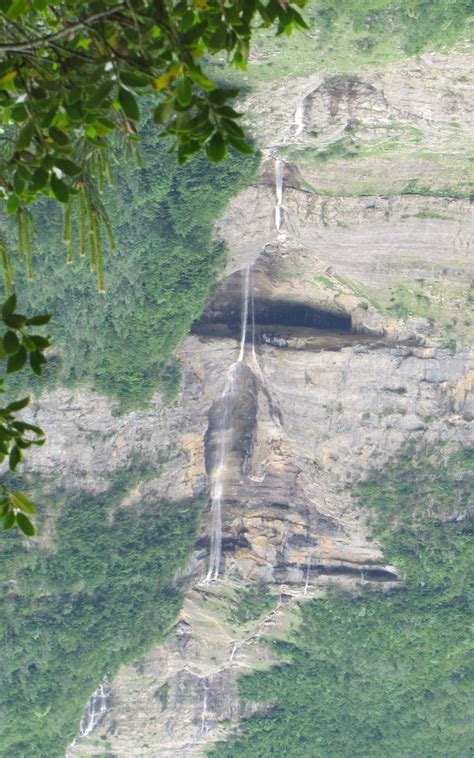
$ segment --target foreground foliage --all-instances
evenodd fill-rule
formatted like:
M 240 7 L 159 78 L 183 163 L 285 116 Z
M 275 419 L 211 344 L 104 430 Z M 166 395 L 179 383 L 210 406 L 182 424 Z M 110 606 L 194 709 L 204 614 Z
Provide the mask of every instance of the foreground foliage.
M 181 601 L 172 583 L 176 571 L 184 565 L 194 542 L 199 519 L 200 503 L 194 502 L 176 504 L 141 502 L 140 507 L 121 507 L 122 500 L 148 473 L 138 468 L 117 472 L 109 491 L 93 496 L 84 492 L 63 494 L 53 491 L 50 500 L 55 503 L 54 514 L 49 515 L 48 530 L 54 538 L 54 547 L 38 544 L 26 550 L 13 532 L 3 538 L 0 571 L 4 594 L 0 619 L 1 649 L 5 651 L 0 676 L 0 754 L 6 758 L 62 758 L 67 745 L 77 733 L 80 719 L 90 696 L 105 675 L 113 675 L 120 664 L 137 659 L 154 643 L 161 639 L 176 617 Z M 40 497 L 35 485 L 35 497 Z
M 97 271 L 99 290 L 104 290 L 102 252 L 105 236 L 113 247 L 108 220 L 97 191 L 111 174 L 109 157 L 114 136 L 133 146 L 140 114 L 139 102 L 147 95 L 160 136 L 167 137 L 181 165 L 204 146 L 207 157 L 217 164 L 225 158 L 229 145 L 245 154 L 253 153 L 237 120 L 241 115 L 227 102 L 237 94 L 236 89 L 219 87 L 206 73 L 209 57 L 221 52 L 228 56 L 228 63 L 245 68 L 254 26 L 276 27 L 277 34 L 290 34 L 293 28 L 306 26 L 297 9 L 306 0 L 291 0 L 287 2 L 244 0 L 223 4 L 218 0 L 169 2 L 142 0 L 124 2 L 69 0 L 62 2 L 3 0 L 0 5 L 0 117 L 5 129 L 0 141 L 0 204 L 18 220 L 20 257 L 25 257 L 28 278 L 32 278 L 31 251 L 31 215 L 28 208 L 44 195 L 65 204 L 64 239 L 71 242 L 70 226 L 72 215 L 77 214 L 80 230 L 80 255 L 89 254 L 91 265 Z M 11 268 L 8 251 L 4 254 L 6 287 L 11 287 Z
M 472 719 L 473 663 L 471 626 L 473 607 L 474 545 L 472 525 L 473 470 L 474 456 L 469 450 L 441 463 L 439 455 L 413 455 L 413 451 L 383 472 L 379 472 L 359 490 L 360 501 L 372 511 L 374 528 L 383 542 L 388 560 L 394 562 L 405 578 L 404 587 L 387 595 L 377 591 L 362 591 L 355 597 L 336 592 L 302 606 L 302 624 L 289 643 L 275 643 L 275 649 L 292 662 L 240 680 L 243 698 L 267 705 L 269 710 L 242 723 L 242 735 L 219 744 L 208 754 L 228 758 L 261 758 L 291 756 L 295 758 L 355 758 L 374 758 L 424 756 L 443 758 L 471 755 L 474 738 Z
M 50 319 L 49 315 L 39 315 L 30 317 L 16 312 L 16 297 L 13 293 L 1 307 L 1 317 L 4 327 L 0 342 L 0 365 L 5 371 L 5 375 L 0 376 L 0 393 L 5 393 L 6 376 L 21 371 L 27 364 L 35 374 L 41 376 L 46 359 L 43 351 L 51 345 L 49 339 L 43 335 L 32 333 L 30 328 L 46 325 Z M 28 406 L 31 399 L 27 396 L 11 402 L 0 408 L 0 464 L 7 459 L 10 471 L 14 472 L 23 457 L 23 451 L 34 445 L 43 445 L 45 441 L 44 431 L 37 426 L 19 419 L 17 414 Z M 27 536 L 32 536 L 36 533 L 30 517 L 35 514 L 35 506 L 23 493 L 11 490 L 2 482 L 0 486 L 0 517 L 5 531 L 17 525 Z

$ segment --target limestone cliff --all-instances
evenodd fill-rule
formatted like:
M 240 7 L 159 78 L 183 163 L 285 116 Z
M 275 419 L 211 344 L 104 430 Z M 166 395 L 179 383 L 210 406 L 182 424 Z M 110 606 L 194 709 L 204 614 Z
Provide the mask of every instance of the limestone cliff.
M 137 489 L 137 501 L 144 491 L 175 501 L 208 491 L 218 443 L 216 432 L 227 371 L 239 353 L 242 269 L 251 264 L 255 322 L 255 353 L 248 346 L 237 376 L 225 476 L 222 521 L 223 562 L 219 581 L 205 585 L 210 535 L 210 512 L 204 514 L 200 537 L 187 572 L 176 581 L 188 589 L 183 611 L 167 643 L 150 651 L 138 665 L 123 668 L 111 682 L 111 708 L 93 735 L 75 746 L 74 755 L 99 754 L 106 745 L 113 755 L 176 758 L 203 754 L 203 747 L 225 734 L 242 713 L 235 682 L 242 671 L 269 664 L 271 655 L 259 640 L 265 633 L 281 636 L 298 620 L 294 600 L 313 595 L 336 583 L 350 586 L 373 581 L 387 590 L 402 580 L 368 536 L 364 515 L 355 509 L 350 490 L 374 468 L 381 469 L 408 442 L 445 442 L 451 449 L 468 444 L 473 412 L 474 355 L 468 348 L 473 265 L 469 250 L 472 222 L 464 148 L 469 126 L 468 57 L 458 54 L 451 57 L 429 56 L 375 73 L 345 77 L 321 76 L 282 82 L 272 94 L 257 86 L 249 97 L 250 105 L 273 98 L 279 111 L 259 120 L 259 137 L 266 152 L 258 182 L 232 201 L 215 232 L 229 245 L 228 267 L 221 283 L 179 353 L 185 376 L 177 403 L 167 408 L 157 396 L 148 411 L 117 418 L 106 401 L 89 392 L 59 392 L 38 402 L 33 415 L 50 434 L 51 443 L 32 457 L 31 467 L 70 486 L 105 487 L 112 471 L 124 463 L 132 448 L 158 475 Z M 238 625 L 228 612 L 243 586 L 259 581 L 269 584 L 275 606 L 256 621 Z M 275 229 L 275 157 L 283 161 L 282 229 Z M 299 126 L 292 120 L 300 104 Z

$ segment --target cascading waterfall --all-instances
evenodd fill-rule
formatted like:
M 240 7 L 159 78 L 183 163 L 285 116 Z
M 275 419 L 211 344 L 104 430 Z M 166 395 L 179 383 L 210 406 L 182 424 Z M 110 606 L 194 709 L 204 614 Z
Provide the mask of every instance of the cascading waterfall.
M 295 133 L 295 137 L 298 137 L 304 130 L 304 122 L 306 99 L 306 95 L 300 102 L 295 112 L 294 122 L 296 129 Z
M 224 491 L 224 477 L 226 468 L 228 447 L 232 428 L 232 410 L 236 372 L 244 357 L 247 332 L 249 309 L 250 267 L 248 266 L 245 271 L 242 312 L 240 348 L 237 362 L 231 365 L 228 371 L 224 388 L 221 398 L 223 408 L 221 418 L 217 451 L 217 465 L 211 477 L 211 540 L 209 566 L 205 582 L 209 582 L 218 578 L 220 567 L 222 548 L 222 502 Z M 254 338 L 255 329 L 253 316 L 252 337 L 252 354 L 255 355 Z
M 90 699 L 88 705 L 80 723 L 79 737 L 84 737 L 90 734 L 96 727 L 103 717 L 107 709 L 110 694 L 109 689 L 106 684 L 101 684 L 94 693 Z
M 275 159 L 275 187 L 276 195 L 275 218 L 275 224 L 277 231 L 280 231 L 283 218 L 283 207 L 282 203 L 283 199 L 283 162 L 279 159 Z
M 69 746 L 66 752 L 66 758 L 71 758 L 73 754 L 78 738 L 86 737 L 93 732 L 104 716 L 108 708 L 110 696 L 110 691 L 108 685 L 104 683 L 98 687 L 89 700 L 88 704 L 80 723 L 78 737 Z

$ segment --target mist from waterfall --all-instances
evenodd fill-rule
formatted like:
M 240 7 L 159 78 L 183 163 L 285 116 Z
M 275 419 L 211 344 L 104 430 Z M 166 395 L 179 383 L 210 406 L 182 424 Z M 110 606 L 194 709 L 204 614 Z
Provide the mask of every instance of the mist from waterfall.
M 246 266 L 244 279 L 241 324 L 241 334 L 239 354 L 236 362 L 231 365 L 227 373 L 224 389 L 221 396 L 222 408 L 218 432 L 217 459 L 217 464 L 211 476 L 211 529 L 209 567 L 206 578 L 206 583 L 218 578 L 220 568 L 222 549 L 222 503 L 224 492 L 224 482 L 230 438 L 232 430 L 232 409 L 234 398 L 235 380 L 239 365 L 243 362 L 248 329 L 249 307 L 250 273 L 250 267 Z M 255 322 L 253 300 L 252 296 L 252 328 L 251 332 L 252 348 L 252 354 L 258 367 L 255 351 Z
M 275 159 L 275 189 L 276 195 L 275 218 L 275 224 L 277 231 L 280 231 L 283 218 L 283 207 L 282 203 L 283 199 L 283 162 L 279 159 Z

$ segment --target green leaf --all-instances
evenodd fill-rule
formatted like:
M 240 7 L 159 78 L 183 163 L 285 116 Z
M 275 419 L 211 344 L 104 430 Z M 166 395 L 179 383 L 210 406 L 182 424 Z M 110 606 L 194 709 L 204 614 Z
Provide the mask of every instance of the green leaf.
M 12 194 L 8 197 L 7 206 L 7 214 L 12 215 L 17 211 L 19 203 L 19 199 L 17 195 L 13 194 Z
M 120 104 L 123 110 L 127 117 L 134 121 L 139 120 L 140 116 L 139 108 L 137 103 L 134 97 L 131 92 L 127 90 L 122 87 L 119 88 L 118 99 Z
M 17 302 L 16 294 L 13 293 L 5 302 L 2 307 L 2 316 L 9 315 L 7 314 L 12 314 L 15 310 Z
M 16 446 L 13 446 L 10 452 L 9 459 L 9 466 L 11 471 L 15 471 L 18 464 L 22 459 L 22 454 L 20 449 Z
M 4 527 L 3 525 L 4 530 L 8 530 L 12 528 L 16 521 L 16 519 L 14 511 L 10 509 L 8 513 L 4 519 Z
M 245 139 L 245 134 L 242 128 L 232 120 L 225 118 L 223 118 L 221 122 L 224 129 L 227 133 L 231 135 L 240 139 Z
M 219 163 L 225 158 L 226 152 L 226 145 L 222 134 L 218 132 L 213 135 L 213 137 L 206 144 L 206 154 L 210 160 L 215 163 Z
M 29 145 L 32 139 L 35 132 L 35 127 L 34 122 L 30 119 L 21 130 L 16 143 L 16 149 L 21 150 L 26 149 Z
M 17 353 L 20 348 L 20 344 L 17 336 L 14 331 L 8 330 L 5 334 L 3 338 L 3 346 L 5 351 L 7 355 L 11 356 Z
M 18 492 L 10 493 L 10 498 L 13 502 L 14 506 L 22 511 L 31 515 L 35 514 L 36 509 L 32 502 L 22 493 Z
M 51 314 L 39 314 L 39 315 L 26 319 L 26 325 L 34 325 L 36 326 L 45 325 L 49 323 L 51 319 Z
M 25 348 L 21 346 L 17 353 L 13 355 L 8 359 L 7 366 L 7 373 L 13 373 L 18 371 L 22 369 L 26 361 L 27 355 Z
M 18 171 L 16 171 L 13 178 L 13 184 L 14 190 L 17 195 L 19 195 L 23 192 L 25 185 L 25 181 Z
M 221 105 L 225 103 L 228 99 L 232 99 L 236 97 L 239 93 L 239 89 L 235 88 L 230 88 L 228 89 L 216 89 L 208 95 L 209 101 L 217 105 Z
M 87 108 L 95 108 L 101 104 L 110 93 L 113 87 L 113 82 L 107 81 L 100 85 L 92 94 L 87 101 Z
M 70 190 L 69 186 L 55 175 L 54 172 L 51 175 L 51 188 L 55 196 L 60 202 L 67 203 L 69 198 Z
M 149 85 L 153 82 L 153 78 L 141 72 L 128 70 L 122 70 L 120 73 L 120 79 L 126 86 L 133 87 L 144 87 Z
M 29 519 L 21 512 L 16 514 L 16 520 L 18 525 L 25 535 L 30 536 L 35 536 L 35 530 L 33 525 Z
M 9 315 L 4 315 L 3 320 L 6 325 L 13 329 L 21 329 L 25 325 L 26 321 L 26 317 L 22 315 L 18 314 L 11 314 Z
M 248 143 L 241 139 L 235 137 L 229 134 L 227 136 L 227 140 L 231 146 L 241 153 L 245 154 L 250 155 L 254 154 L 254 148 Z
M 222 105 L 217 107 L 217 111 L 220 115 L 233 120 L 237 118 L 241 118 L 243 114 L 236 111 L 228 105 Z
M 34 171 L 32 179 L 32 186 L 33 190 L 39 190 L 43 188 L 47 182 L 49 175 L 48 171 L 44 168 L 40 166 Z
M 21 410 L 26 407 L 30 401 L 30 397 L 25 397 L 20 400 L 10 403 L 5 409 L 6 412 L 9 413 L 15 412 Z
M 18 104 L 12 108 L 10 113 L 12 119 L 16 122 L 20 122 L 26 120 L 28 113 L 24 105 L 22 104 Z
M 70 140 L 66 133 L 57 127 L 53 125 L 49 130 L 49 134 L 56 143 L 61 146 L 67 146 Z
M 14 20 L 27 8 L 28 4 L 28 0 L 14 0 L 11 2 L 6 15 L 9 20 Z
M 38 350 L 42 350 L 50 346 L 50 339 L 46 338 L 41 335 L 30 335 L 31 339 L 34 343 L 36 347 Z
M 38 426 L 27 423 L 27 422 L 16 421 L 11 424 L 15 430 L 23 432 L 26 431 L 30 431 L 34 432 L 37 436 L 44 437 L 45 435 L 44 431 Z
M 158 124 L 162 124 L 166 122 L 170 119 L 174 112 L 174 110 L 171 103 L 165 102 L 157 106 L 153 111 L 153 117 L 154 123 Z
M 215 90 L 216 86 L 214 82 L 207 78 L 201 71 L 194 70 L 189 71 L 189 75 L 194 82 L 203 89 L 208 91 Z
M 44 431 L 38 426 L 27 423 L 28 422 L 15 421 L 12 425 L 15 429 L 22 432 L 26 431 L 30 431 L 34 432 L 38 436 L 44 437 L 45 435 Z
M 192 100 L 193 93 L 192 88 L 191 82 L 187 78 L 183 78 L 179 80 L 176 90 L 176 96 L 179 104 L 185 107 L 189 106 Z
M 38 348 L 37 347 L 35 343 L 28 334 L 24 334 L 22 338 L 22 343 L 25 348 L 28 352 L 34 351 Z
M 55 165 L 68 176 L 76 176 L 82 172 L 82 167 L 68 158 L 56 158 L 55 161 Z
M 29 356 L 30 365 L 32 370 L 35 375 L 40 376 L 42 375 L 42 362 L 41 360 L 42 354 L 38 351 L 34 352 L 31 352 Z

